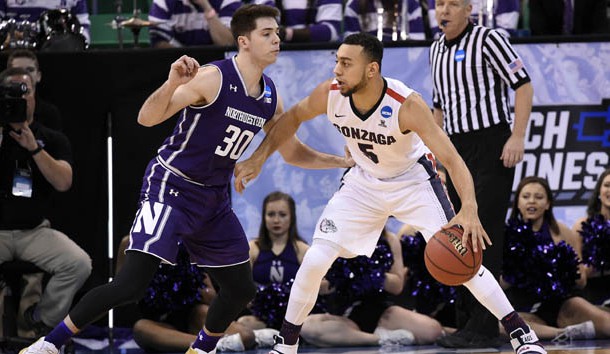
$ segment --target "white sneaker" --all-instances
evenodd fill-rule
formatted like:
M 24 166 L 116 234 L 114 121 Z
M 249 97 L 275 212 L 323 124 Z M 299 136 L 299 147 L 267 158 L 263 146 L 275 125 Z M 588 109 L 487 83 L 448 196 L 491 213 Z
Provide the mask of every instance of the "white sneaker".
M 552 342 L 561 343 L 568 341 L 584 339 L 595 339 L 596 335 L 595 329 L 593 321 L 589 320 L 578 324 L 567 326 L 554 338 L 553 337 Z
M 51 343 L 44 341 L 45 337 L 41 337 L 35 342 L 29 346 L 21 350 L 18 354 L 58 354 L 59 350 Z
M 273 338 L 277 335 L 279 335 L 279 331 L 275 329 L 271 328 L 265 328 L 261 329 L 253 330 L 255 338 L 258 348 L 272 348 L 275 342 Z
M 298 349 L 298 340 L 296 344 L 292 345 L 288 345 L 284 344 L 284 339 L 283 337 L 279 335 L 275 335 L 274 338 L 275 342 L 272 348 L 269 352 L 269 354 L 296 354 Z
M 516 354 L 545 354 L 547 353 L 536 335 L 532 329 L 528 327 L 528 332 L 526 333 L 520 328 L 517 329 L 510 333 L 510 342 Z
M 245 347 L 239 333 L 223 336 L 218 342 L 216 347 L 217 351 L 222 352 L 228 352 L 226 351 L 235 352 L 240 352 L 245 351 Z
M 382 327 L 377 327 L 374 333 L 379 337 L 379 342 L 380 346 L 397 345 L 410 345 L 415 342 L 415 338 L 412 332 L 404 329 L 390 330 L 386 329 Z

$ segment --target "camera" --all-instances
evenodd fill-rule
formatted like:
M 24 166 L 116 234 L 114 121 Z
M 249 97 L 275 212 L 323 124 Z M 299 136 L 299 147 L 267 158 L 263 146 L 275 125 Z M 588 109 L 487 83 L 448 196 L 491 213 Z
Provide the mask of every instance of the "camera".
M 0 126 L 4 125 L 7 123 L 19 123 L 24 122 L 27 118 L 27 101 L 22 96 L 29 90 L 25 83 L 4 82 L 0 84 Z

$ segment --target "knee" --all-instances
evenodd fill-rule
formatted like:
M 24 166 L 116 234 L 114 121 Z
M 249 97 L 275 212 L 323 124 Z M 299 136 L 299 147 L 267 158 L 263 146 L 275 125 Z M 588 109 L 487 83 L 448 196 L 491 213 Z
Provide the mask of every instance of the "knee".
M 151 349 L 151 334 L 150 321 L 141 319 L 136 322 L 133 327 L 133 337 L 135 342 L 142 348 L 147 349 Z
M 314 315 L 311 315 L 306 318 L 302 326 L 301 331 L 301 335 L 305 341 L 309 342 L 313 342 L 317 338 L 321 337 L 323 333 L 323 328 L 320 324 L 324 321 L 325 314 L 318 314 Z
M 84 281 L 88 278 L 92 271 L 92 260 L 86 252 L 82 251 L 80 255 L 74 259 L 73 264 L 74 273 L 78 279 Z
M 70 253 L 69 259 L 66 259 L 64 264 L 58 272 L 59 273 L 63 273 L 69 276 L 75 280 L 75 282 L 82 283 L 88 278 L 91 273 L 92 269 L 92 263 L 91 259 L 87 253 L 83 250 L 79 248 L 79 252 Z

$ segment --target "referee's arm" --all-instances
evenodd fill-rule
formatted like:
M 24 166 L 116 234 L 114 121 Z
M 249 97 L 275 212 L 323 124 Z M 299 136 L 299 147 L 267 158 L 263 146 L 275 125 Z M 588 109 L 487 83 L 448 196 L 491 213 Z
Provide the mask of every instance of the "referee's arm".
M 515 91 L 515 104 L 514 108 L 515 112 L 514 124 L 511 136 L 504 145 L 501 157 L 500 158 L 503 162 L 505 167 L 512 168 L 523 159 L 524 153 L 524 143 L 526 131 L 532 108 L 533 94 L 533 87 L 530 81 L 518 87 Z

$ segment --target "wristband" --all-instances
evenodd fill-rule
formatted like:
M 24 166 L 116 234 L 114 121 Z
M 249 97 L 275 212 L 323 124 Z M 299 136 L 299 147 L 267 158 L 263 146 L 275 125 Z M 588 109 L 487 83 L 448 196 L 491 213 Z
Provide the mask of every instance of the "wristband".
M 39 144 L 38 144 L 36 149 L 35 149 L 31 151 L 30 152 L 30 156 L 34 156 L 43 150 L 43 147 Z
M 211 8 L 210 10 L 204 12 L 204 17 L 207 19 L 205 20 L 210 20 L 217 16 L 217 11 L 216 13 L 215 9 Z

